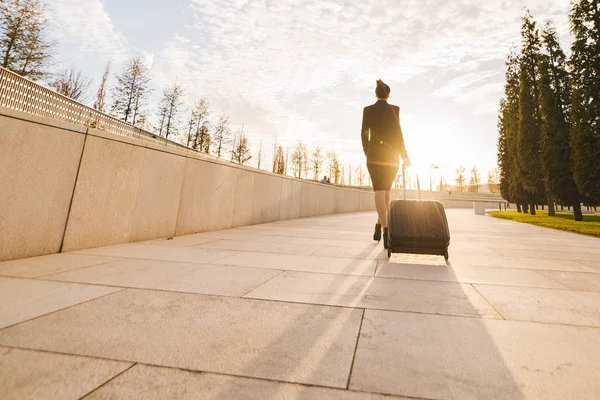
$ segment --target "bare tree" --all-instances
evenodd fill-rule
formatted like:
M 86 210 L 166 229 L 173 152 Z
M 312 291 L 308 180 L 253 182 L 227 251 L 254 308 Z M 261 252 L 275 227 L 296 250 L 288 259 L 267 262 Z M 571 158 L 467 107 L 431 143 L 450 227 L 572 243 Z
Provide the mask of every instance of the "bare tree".
M 314 179 L 317 180 L 319 179 L 319 174 L 321 170 L 323 163 L 323 156 L 322 151 L 320 147 L 318 147 L 313 151 L 311 160 L 313 172 L 314 174 Z
M 46 35 L 49 26 L 46 16 L 46 3 L 41 0 L 1 0 L 0 5 L 0 56 L 1 66 L 21 75 L 35 80 L 44 78 L 47 74 L 46 68 L 51 58 L 51 50 L 53 43 L 47 40 Z
M 102 77 L 101 82 L 96 95 L 96 99 L 94 103 L 93 108 L 101 112 L 105 112 L 106 96 L 106 86 L 108 78 L 110 74 L 111 64 L 112 66 L 112 60 L 109 59 L 107 63 Z
M 363 186 L 364 182 L 365 174 L 361 164 L 360 164 L 357 170 L 357 174 L 358 184 L 361 186 Z
M 187 146 L 199 151 L 207 153 L 209 152 L 209 123 L 208 118 L 210 114 L 209 105 L 206 99 L 202 98 L 193 105 L 190 111 L 190 117 L 188 124 Z
M 214 151 L 217 157 L 220 159 L 225 152 L 225 149 L 230 140 L 231 131 L 229 125 L 229 118 L 224 115 L 221 115 L 217 124 L 214 131 L 213 138 L 213 142 L 216 147 Z
M 243 123 L 240 129 L 239 133 L 234 134 L 232 145 L 231 154 L 231 162 L 234 162 L 235 154 L 237 148 L 240 143 L 245 135 L 244 132 L 244 127 L 245 123 Z
M 465 167 L 461 165 L 456 169 L 456 184 L 460 191 L 462 192 L 464 188 L 465 184 L 466 177 L 465 176 Z
M 471 170 L 471 175 L 469 183 L 469 191 L 474 192 L 479 192 L 480 178 L 478 170 L 474 165 Z
M 112 89 L 114 101 L 111 111 L 115 113 L 124 121 L 132 124 L 135 126 L 138 121 L 139 116 L 144 114 L 145 101 L 150 93 L 149 85 L 151 80 L 149 68 L 141 58 L 137 56 L 128 61 L 120 75 L 117 75 L 117 86 Z
M 430 180 L 430 192 L 433 192 L 433 178 L 436 172 L 438 171 L 439 167 L 438 165 L 433 164 L 431 165 Z
M 306 145 L 300 140 L 295 147 L 292 156 L 292 162 L 294 169 L 294 176 L 301 178 L 302 173 L 306 164 L 306 158 L 307 152 Z
M 498 168 L 489 171 L 488 174 L 488 183 L 489 189 L 491 193 L 499 193 L 499 188 L 500 184 L 499 181 L 500 173 Z
M 57 74 L 55 79 L 49 85 L 57 92 L 79 102 L 85 103 L 89 98 L 89 91 L 92 81 L 92 79 L 85 75 L 82 70 L 71 67 L 64 70 Z
M 164 132 L 165 138 L 168 138 L 171 133 L 176 134 L 179 123 L 179 110 L 183 102 L 183 89 L 180 83 L 176 82 L 171 86 L 167 87 L 164 91 L 159 107 L 159 117 L 160 121 L 159 136 Z
M 308 150 L 306 146 L 303 151 L 303 165 L 304 179 L 308 179 L 309 161 L 309 159 Z
M 351 165 L 349 165 L 348 168 L 348 185 L 351 186 L 352 184 L 353 173 L 353 169 Z

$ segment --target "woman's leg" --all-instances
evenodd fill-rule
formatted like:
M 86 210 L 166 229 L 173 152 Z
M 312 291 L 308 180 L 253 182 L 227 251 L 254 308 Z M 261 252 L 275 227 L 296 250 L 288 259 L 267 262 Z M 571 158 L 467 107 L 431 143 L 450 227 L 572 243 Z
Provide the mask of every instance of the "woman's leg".
M 385 198 L 386 212 L 385 216 L 386 222 L 386 227 L 387 225 L 387 217 L 389 212 L 389 208 L 391 195 L 391 190 L 387 190 L 386 192 L 385 190 Z
M 386 194 L 386 190 L 380 191 L 375 191 L 375 203 L 379 219 L 379 223 L 381 224 L 382 228 L 387 228 L 387 211 Z

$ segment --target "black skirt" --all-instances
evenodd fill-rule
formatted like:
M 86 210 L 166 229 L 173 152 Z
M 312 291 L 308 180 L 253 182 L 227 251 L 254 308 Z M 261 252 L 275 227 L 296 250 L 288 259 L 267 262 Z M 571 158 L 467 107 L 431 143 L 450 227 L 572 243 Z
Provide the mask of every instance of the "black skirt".
M 371 178 L 372 184 L 374 191 L 391 190 L 392 185 L 397 175 L 399 168 L 399 164 L 392 163 L 378 162 L 371 162 L 367 161 L 367 167 Z

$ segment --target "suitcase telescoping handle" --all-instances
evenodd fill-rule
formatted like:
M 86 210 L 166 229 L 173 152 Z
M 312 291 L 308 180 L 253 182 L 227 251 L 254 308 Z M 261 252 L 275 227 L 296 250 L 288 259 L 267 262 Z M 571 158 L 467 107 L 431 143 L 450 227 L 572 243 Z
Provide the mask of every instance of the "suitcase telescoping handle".
M 402 168 L 402 172 L 403 188 L 403 192 L 404 200 L 407 200 L 407 191 L 406 186 L 405 171 L 405 167 L 403 164 Z
M 406 168 L 403 164 L 402 169 L 403 191 L 404 200 L 407 200 L 407 192 L 406 183 L 405 170 Z M 418 198 L 419 202 L 421 199 L 421 192 L 420 181 L 418 175 L 417 176 Z

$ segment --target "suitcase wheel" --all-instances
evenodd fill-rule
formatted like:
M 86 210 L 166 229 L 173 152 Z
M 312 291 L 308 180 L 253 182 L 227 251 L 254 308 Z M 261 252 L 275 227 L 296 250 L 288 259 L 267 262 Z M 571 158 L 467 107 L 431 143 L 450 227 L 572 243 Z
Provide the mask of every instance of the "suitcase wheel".
M 449 254 L 448 250 L 445 250 L 444 255 L 445 260 L 447 261 L 449 258 Z

